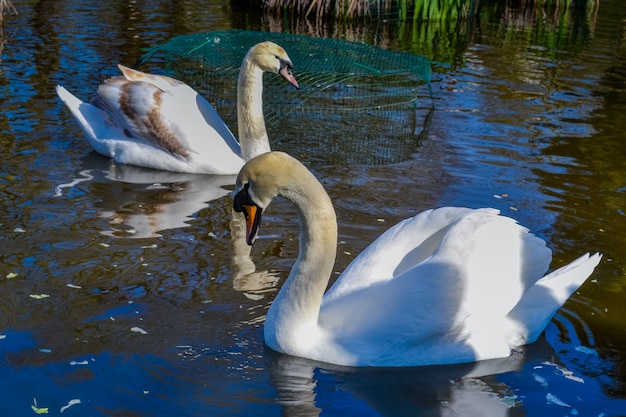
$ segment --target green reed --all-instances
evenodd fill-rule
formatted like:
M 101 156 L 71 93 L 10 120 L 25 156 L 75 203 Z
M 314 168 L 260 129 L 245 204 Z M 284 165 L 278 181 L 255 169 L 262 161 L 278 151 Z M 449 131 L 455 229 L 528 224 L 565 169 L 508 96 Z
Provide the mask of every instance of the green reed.
M 353 18 L 366 16 L 375 17 L 397 18 L 401 20 L 428 21 L 440 21 L 446 19 L 455 19 L 472 17 L 482 7 L 504 6 L 510 8 L 527 9 L 552 13 L 565 13 L 571 8 L 597 8 L 600 0 L 507 0 L 503 1 L 487 0 L 259 0 L 262 6 L 269 10 L 294 12 L 300 15 L 321 17 L 328 16 L 343 18 Z

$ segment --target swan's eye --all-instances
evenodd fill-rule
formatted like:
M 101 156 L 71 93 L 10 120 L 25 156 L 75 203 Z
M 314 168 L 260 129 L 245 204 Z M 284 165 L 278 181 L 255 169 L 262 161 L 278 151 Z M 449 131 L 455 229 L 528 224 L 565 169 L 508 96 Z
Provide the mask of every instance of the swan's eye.
M 292 65 L 289 61 L 284 59 L 277 56 L 275 56 L 279 63 L 279 66 L 281 69 L 286 68 L 290 70 L 292 69 Z
M 244 206 L 250 206 L 255 204 L 251 199 L 248 192 L 249 188 L 249 183 L 245 183 L 243 189 L 236 194 L 233 201 L 233 209 L 237 212 L 243 212 L 247 220 L 248 214 Z

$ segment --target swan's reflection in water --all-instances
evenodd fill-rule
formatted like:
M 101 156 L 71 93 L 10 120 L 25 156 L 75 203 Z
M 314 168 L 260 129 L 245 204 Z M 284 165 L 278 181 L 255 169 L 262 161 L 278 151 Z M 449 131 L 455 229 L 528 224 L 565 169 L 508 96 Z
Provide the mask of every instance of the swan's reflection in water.
M 111 160 L 92 153 L 85 161 L 76 178 L 65 184 L 57 185 L 55 192 L 55 196 L 63 196 L 71 193 L 74 186 L 88 181 L 94 191 L 100 186 L 106 187 L 97 196 L 102 199 L 96 203 L 98 217 L 108 220 L 109 229 L 101 232 L 112 237 L 137 238 L 161 237 L 160 232 L 189 226 L 188 222 L 196 212 L 208 206 L 209 202 L 225 196 L 230 192 L 225 186 L 234 184 L 236 177 L 231 175 L 201 175 L 154 170 L 127 165 L 116 164 Z
M 277 401 L 282 405 L 282 416 L 318 416 L 328 405 L 325 397 L 336 398 L 338 393 L 327 394 L 325 389 L 319 389 L 317 385 L 327 385 L 325 379 L 333 379 L 336 387 L 364 403 L 384 416 L 500 416 L 508 416 L 516 410 L 517 397 L 506 385 L 496 379 L 495 375 L 519 370 L 526 361 L 545 362 L 551 359 L 552 349 L 543 337 L 537 342 L 528 346 L 507 358 L 457 365 L 408 368 L 354 368 L 340 367 L 276 353 L 266 349 L 269 360 L 268 366 L 277 395 Z
M 163 231 L 187 227 L 195 214 L 209 206 L 210 202 L 227 196 L 231 192 L 228 188 L 234 184 L 236 176 L 228 175 L 206 175 L 181 173 L 155 170 L 114 163 L 111 159 L 92 153 L 85 160 L 75 178 L 68 182 L 56 186 L 55 195 L 59 197 L 68 196 L 78 192 L 75 187 L 82 183 L 89 182 L 91 194 L 97 198 L 93 205 L 97 211 L 97 216 L 107 221 L 108 229 L 101 231 L 102 234 L 114 237 L 135 239 L 160 237 Z M 251 248 L 245 241 L 245 221 L 240 213 L 233 212 L 230 222 L 231 240 L 231 260 L 233 287 L 251 298 L 261 298 L 267 291 L 275 291 L 279 277 L 277 273 L 272 271 L 256 271 L 255 265 L 250 257 Z
M 261 297 L 264 293 L 275 291 L 280 277 L 278 273 L 274 271 L 257 271 L 254 263 L 250 256 L 252 247 L 246 243 L 246 228 L 245 219 L 242 213 L 238 213 L 232 210 L 232 219 L 230 223 L 231 241 L 231 265 L 233 284 L 234 289 L 242 292 L 246 294 Z

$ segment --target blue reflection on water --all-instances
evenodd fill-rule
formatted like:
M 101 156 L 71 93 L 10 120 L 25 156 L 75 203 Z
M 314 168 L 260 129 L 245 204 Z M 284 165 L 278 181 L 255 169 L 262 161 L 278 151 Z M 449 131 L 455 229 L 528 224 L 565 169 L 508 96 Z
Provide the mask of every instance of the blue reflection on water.
M 6 328 L 0 328 L 0 409 L 4 415 L 30 415 L 34 397 L 39 407 L 48 407 L 54 415 L 73 398 L 82 400 L 64 411 L 63 415 L 160 415 L 164 416 L 239 415 L 325 415 L 440 415 L 453 410 L 465 415 L 483 415 L 488 408 L 496 415 L 513 414 L 509 408 L 532 415 L 624 415 L 625 403 L 608 395 L 617 383 L 612 373 L 620 367 L 595 347 L 592 333 L 572 327 L 583 320 L 564 312 L 547 329 L 546 338 L 555 351 L 525 358 L 520 369 L 483 373 L 484 377 L 470 376 L 473 366 L 397 371 L 340 369 L 274 354 L 263 348 L 260 330 L 240 330 L 234 320 L 223 325 L 233 327 L 231 338 L 215 342 L 210 335 L 184 334 L 207 344 L 174 345 L 167 340 L 156 355 L 147 342 L 141 351 L 126 349 L 123 341 L 111 340 L 116 333 L 103 332 L 101 349 L 93 346 L 92 353 L 49 352 L 46 343 L 36 338 L 27 319 L 18 328 L 15 323 L 24 317 L 0 317 Z M 102 20 L 115 15 L 92 1 L 73 5 L 57 2 L 57 7 L 68 7 L 64 13 L 53 15 L 49 23 L 58 37 L 58 45 L 46 30 L 33 31 L 33 10 L 22 4 L 14 27 L 20 27 L 4 48 L 0 70 L 3 145 L 12 160 L 4 159 L 0 179 L 6 200 L 0 244 L 32 250 L 34 240 L 45 251 L 60 250 L 78 253 L 99 234 L 96 226 L 86 231 L 72 222 L 95 216 L 101 196 L 78 186 L 64 189 L 66 200 L 53 202 L 55 186 L 69 181 L 90 149 L 52 92 L 55 82 L 70 84 L 86 100 L 104 77 L 118 73 L 113 64 L 134 56 L 124 28 Z M 493 74 L 481 63 L 478 53 L 501 54 L 499 49 L 477 44 L 467 53 L 468 66 L 457 73 L 459 93 L 445 96 L 449 100 L 435 121 L 448 136 L 434 136 L 428 144 L 444 155 L 438 168 L 454 179 L 448 187 L 432 186 L 445 204 L 481 206 L 488 200 L 508 214 L 543 226 L 552 225 L 559 211 L 535 210 L 571 191 L 561 184 L 547 192 L 539 189 L 541 181 L 525 164 L 538 166 L 546 172 L 566 174 L 579 162 L 571 155 L 542 156 L 540 151 L 556 136 L 586 137 L 596 132 L 584 119 L 599 106 L 600 97 L 589 92 L 597 86 L 597 75 L 588 75 L 584 65 L 572 65 L 570 91 L 546 91 L 539 65 L 563 68 L 563 63 L 533 58 L 527 62 L 536 66 L 516 85 L 490 78 Z M 27 256 L 20 250 L 6 259 L 13 271 L 33 270 L 42 257 L 48 262 L 36 276 L 27 276 L 21 288 L 0 276 L 4 301 L 16 303 L 15 298 L 27 295 L 31 281 L 93 279 L 79 274 L 105 262 L 107 254 L 65 266 L 60 254 Z M 171 34 L 164 14 L 147 12 L 135 27 L 142 37 L 135 48 L 165 40 Z M 91 323 L 148 314 L 140 303 L 120 305 L 110 300 L 99 313 L 83 319 Z M 221 310 L 235 317 L 241 304 L 215 301 L 204 310 Z M 167 302 L 176 303 L 184 289 L 177 280 L 163 292 Z M 134 299 L 148 294 L 145 285 L 128 286 L 121 290 Z M 518 100 L 503 100 L 503 90 L 523 91 Z M 106 293 L 109 283 L 98 282 L 90 295 Z M 36 238 L 22 241 L 15 227 L 22 227 Z M 119 187 L 103 180 L 98 186 L 109 193 Z M 535 114 L 520 126 L 515 118 L 524 112 Z M 55 241 L 43 234 L 56 235 L 69 232 L 65 240 Z M 405 209 L 385 206 L 377 209 L 386 214 Z M 169 242 L 186 240 L 179 234 L 173 234 Z M 204 238 L 204 234 L 189 234 L 196 240 Z M 205 323 L 208 334 L 216 323 Z M 366 189 L 368 180 L 354 183 Z M 164 324 L 184 328 L 188 323 Z M 513 209 L 532 208 L 519 214 Z M 123 2 L 122 9 L 133 6 Z M 186 222 L 190 213 L 182 213 Z

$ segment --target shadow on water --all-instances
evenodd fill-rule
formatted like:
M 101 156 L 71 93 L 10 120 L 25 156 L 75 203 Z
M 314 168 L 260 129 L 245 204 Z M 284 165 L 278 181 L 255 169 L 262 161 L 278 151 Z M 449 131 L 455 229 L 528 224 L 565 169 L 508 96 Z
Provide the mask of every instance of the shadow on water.
M 365 416 L 370 409 L 382 416 L 450 416 L 454 415 L 473 416 L 521 416 L 526 414 L 519 406 L 529 402 L 530 397 L 542 396 L 546 402 L 566 412 L 571 409 L 572 415 L 596 415 L 601 408 L 607 415 L 619 415 L 621 409 L 626 405 L 626 401 L 596 404 L 596 396 L 602 391 L 600 386 L 569 371 L 556 362 L 551 348 L 542 337 L 537 343 L 525 347 L 507 358 L 467 364 L 398 369 L 388 368 L 348 368 L 322 364 L 300 358 L 266 352 L 270 362 L 268 366 L 279 404 L 283 407 L 282 416 L 316 416 L 328 413 L 341 415 L 342 411 Z M 498 375 L 516 373 L 526 376 L 531 383 L 523 389 L 502 382 Z M 553 385 L 567 385 L 571 391 L 552 392 Z M 328 391 L 329 383 L 335 388 L 332 394 Z M 527 411 L 532 414 L 532 403 Z
M 273 385 L 277 393 L 277 402 L 283 406 L 282 416 L 317 416 L 329 410 L 337 412 L 350 410 L 350 414 L 358 414 L 370 408 L 382 416 L 413 416 L 418 409 L 421 416 L 462 415 L 467 416 L 509 416 L 511 410 L 510 406 L 517 402 L 516 395 L 494 380 L 481 380 L 480 377 L 519 370 L 524 361 L 524 353 L 517 353 L 502 361 L 491 361 L 474 364 L 398 369 L 389 368 L 367 369 L 336 367 L 271 352 L 267 356 L 272 360 L 269 367 Z M 333 399 L 323 390 L 328 383 L 335 385 L 338 395 L 345 398 L 342 404 L 328 404 Z M 549 356 L 549 348 L 544 344 L 545 352 L 537 352 L 546 360 Z

